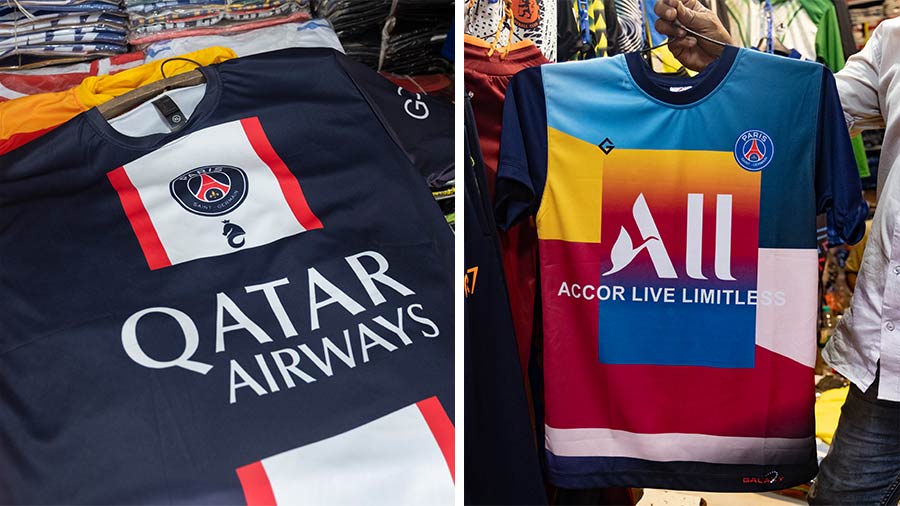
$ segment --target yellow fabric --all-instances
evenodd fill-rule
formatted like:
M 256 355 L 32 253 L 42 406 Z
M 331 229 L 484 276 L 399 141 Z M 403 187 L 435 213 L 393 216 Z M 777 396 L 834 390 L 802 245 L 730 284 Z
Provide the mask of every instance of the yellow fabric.
M 830 445 L 837 427 L 841 409 L 845 401 L 849 391 L 849 387 L 844 387 L 825 391 L 821 395 L 816 401 L 815 406 L 815 418 L 816 436 L 826 443 Z
M 857 273 L 860 271 L 861 263 L 868 239 L 872 221 L 868 220 L 866 223 L 866 230 L 864 236 L 861 241 L 852 247 L 845 264 L 845 270 L 851 272 Z
M 599 243 L 602 202 L 602 182 L 605 158 L 603 152 L 595 145 L 548 126 L 548 163 L 547 180 L 536 220 L 541 239 L 553 239 L 589 243 Z
M 165 60 L 158 60 L 112 75 L 88 77 L 78 86 L 72 89 L 60 92 L 37 94 L 0 103 L 0 141 L 6 140 L 17 134 L 36 132 L 62 124 L 77 115 L 91 108 L 124 94 L 129 91 L 162 79 L 160 68 Z M 203 66 L 222 62 L 237 57 L 236 53 L 228 48 L 216 46 L 189 53 L 180 57 L 192 60 Z M 195 69 L 196 65 L 190 61 L 174 60 L 165 65 L 166 76 L 169 77 Z
M 662 73 L 676 73 L 684 67 L 671 52 L 667 46 L 663 46 L 652 51 L 653 59 L 652 57 L 654 71 Z M 689 76 L 693 77 L 698 73 L 686 68 L 685 69 Z

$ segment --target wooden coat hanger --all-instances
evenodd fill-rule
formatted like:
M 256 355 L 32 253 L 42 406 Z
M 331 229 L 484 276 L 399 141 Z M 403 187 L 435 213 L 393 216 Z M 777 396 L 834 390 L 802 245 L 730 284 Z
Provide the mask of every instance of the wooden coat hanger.
M 99 111 L 105 119 L 109 120 L 127 112 L 157 96 L 170 90 L 198 85 L 206 82 L 206 76 L 197 69 L 171 77 L 163 79 L 130 91 L 97 107 Z

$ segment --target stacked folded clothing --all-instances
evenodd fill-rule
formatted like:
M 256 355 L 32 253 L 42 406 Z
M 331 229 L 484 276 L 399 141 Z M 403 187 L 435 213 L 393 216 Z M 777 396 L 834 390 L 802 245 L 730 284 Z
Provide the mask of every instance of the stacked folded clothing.
M 126 19 L 118 0 L 20 0 L 15 3 L 8 3 L 0 8 L 0 68 L 13 69 L 35 68 L 53 64 L 75 62 L 127 52 Z
M 310 18 L 309 0 L 124 0 L 129 23 L 129 41 L 137 46 L 157 41 L 190 36 L 234 33 L 282 23 L 306 20 Z
M 230 35 L 212 35 L 187 37 L 155 42 L 147 46 L 144 51 L 148 60 L 155 60 L 176 57 L 186 53 L 213 46 L 223 46 L 233 50 L 240 57 L 292 47 L 327 47 L 343 52 L 341 43 L 328 21 L 323 19 L 315 19 L 302 23 L 287 23 Z
M 440 54 L 450 28 L 453 17 L 453 0 L 398 0 L 392 16 L 392 0 L 318 0 L 316 15 L 330 20 L 337 32 L 348 55 L 374 68 L 399 74 L 422 74 L 446 72 L 450 65 Z M 383 41 L 383 32 L 388 35 Z

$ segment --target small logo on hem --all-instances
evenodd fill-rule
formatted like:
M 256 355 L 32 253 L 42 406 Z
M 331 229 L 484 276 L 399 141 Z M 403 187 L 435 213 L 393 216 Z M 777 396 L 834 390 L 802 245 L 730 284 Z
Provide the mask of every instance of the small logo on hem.
M 741 481 L 745 484 L 773 484 L 781 482 L 784 480 L 784 476 L 783 476 L 778 472 L 773 470 L 763 476 L 759 477 L 743 477 Z

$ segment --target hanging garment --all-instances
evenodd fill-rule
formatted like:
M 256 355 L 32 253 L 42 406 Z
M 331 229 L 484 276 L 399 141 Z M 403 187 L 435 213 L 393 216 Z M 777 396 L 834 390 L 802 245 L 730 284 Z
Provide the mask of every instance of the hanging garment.
M 811 479 L 817 471 L 813 419 L 817 269 L 815 215 L 826 212 L 832 243 L 859 241 L 867 214 L 833 76 L 820 65 L 727 46 L 721 57 L 696 78 L 671 78 L 653 73 L 638 54 L 523 70 L 511 80 L 506 97 L 496 197 L 498 223 L 505 228 L 528 216 L 535 216 L 540 251 L 541 299 L 543 314 L 547 465 L 552 482 L 566 488 L 619 486 L 747 492 L 788 488 Z
M 464 44 L 465 59 L 464 78 L 466 93 L 475 112 L 475 122 L 484 159 L 488 195 L 494 195 L 503 115 L 503 105 L 507 85 L 511 77 L 523 69 L 538 66 L 549 62 L 531 41 L 521 42 L 508 48 L 509 52 L 504 57 L 495 52 L 491 57 L 487 56 L 489 44 L 467 35 Z M 531 344 L 536 284 L 535 271 L 537 264 L 535 254 L 536 239 L 533 224 L 526 222 L 500 234 L 501 248 L 519 353 L 519 362 L 527 369 Z
M 569 0 L 557 0 L 557 61 L 562 62 L 571 60 L 576 52 L 579 50 L 583 43 L 582 38 L 582 34 L 579 27 L 579 22 L 575 12 L 570 12 L 569 5 Z
M 556 61 L 557 27 L 557 0 L 475 0 L 471 7 L 467 6 L 465 21 L 465 34 L 489 41 L 493 47 L 502 48 L 515 43 L 531 39 L 550 62 Z
M 465 192 L 464 209 L 466 217 L 465 238 L 465 406 L 466 426 L 471 427 L 466 436 L 466 453 L 470 456 L 465 465 L 465 504 L 474 505 L 489 504 L 532 505 L 548 503 L 532 428 L 519 362 L 500 253 L 500 245 L 482 160 L 473 112 L 468 98 L 465 103 Z
M 859 51 L 853 34 L 853 28 L 848 6 L 845 0 L 831 0 L 835 10 L 842 44 L 843 52 L 845 59 Z
M 832 5 L 830 11 L 824 7 L 830 4 L 830 0 L 826 4 L 825 0 L 783 0 L 772 2 L 773 10 L 773 36 L 782 42 L 786 47 L 796 49 L 807 58 L 816 60 L 821 52 L 821 60 L 834 71 L 839 70 L 843 65 L 844 56 L 836 57 L 843 54 L 837 26 L 837 19 Z M 767 29 L 764 2 L 759 0 L 725 0 L 730 18 L 732 37 L 744 47 L 756 47 L 759 41 L 766 37 Z M 818 37 L 820 28 L 822 32 L 821 44 Z M 816 6 L 808 11 L 806 6 Z
M 570 18 L 575 20 L 574 24 L 576 33 L 566 36 L 574 39 L 576 46 L 565 53 L 565 60 L 581 60 L 609 56 L 617 54 L 618 19 L 613 0 L 589 0 L 583 13 L 579 5 L 579 0 L 566 0 L 567 6 L 571 12 Z M 581 23 L 586 23 L 587 33 L 584 28 Z M 564 60 L 561 52 L 560 61 Z
M 206 84 L 173 90 L 108 122 L 95 107 L 32 143 L 0 157 L 0 249 L 3 253 L 0 316 L 0 433 L 14 435 L 15 447 L 0 453 L 0 502 L 5 503 L 416 504 L 453 504 L 453 410 L 454 404 L 453 237 L 422 176 L 453 163 L 453 149 L 423 154 L 418 146 L 437 136 L 452 147 L 452 106 L 403 92 L 367 68 L 330 49 L 287 49 L 200 68 Z
M 773 36 L 789 48 L 798 50 L 805 58 L 819 61 L 835 72 L 841 71 L 845 62 L 844 45 L 836 12 L 832 0 L 773 0 Z M 759 0 L 725 0 L 731 21 L 731 34 L 743 47 L 755 47 L 767 34 L 764 3 Z M 867 177 L 871 175 L 861 137 L 856 136 L 852 140 L 860 177 Z
M 619 25 L 617 41 L 622 53 L 626 53 L 641 50 L 644 44 L 644 35 L 643 20 L 640 6 L 637 0 L 615 0 L 615 4 Z
M 10 151 L 45 134 L 84 111 L 152 82 L 162 79 L 161 67 L 165 62 L 150 63 L 115 74 L 86 78 L 79 86 L 65 91 L 32 95 L 0 103 L 0 154 Z M 222 62 L 236 57 L 235 52 L 223 47 L 211 47 L 179 56 L 192 61 L 175 60 L 165 64 L 166 75 L 170 77 L 192 70 L 198 65 L 208 65 Z

